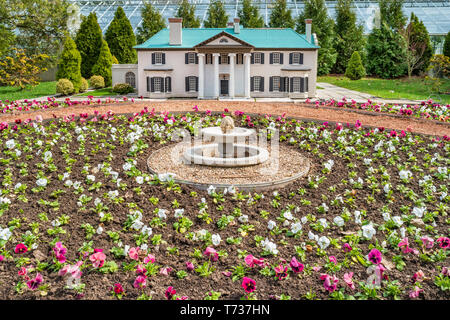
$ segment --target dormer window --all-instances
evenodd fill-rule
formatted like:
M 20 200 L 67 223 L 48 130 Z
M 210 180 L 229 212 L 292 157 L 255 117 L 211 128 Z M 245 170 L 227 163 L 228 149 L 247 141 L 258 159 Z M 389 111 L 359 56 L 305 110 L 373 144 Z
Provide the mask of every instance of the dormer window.
M 290 64 L 303 64 L 303 53 L 299 52 L 292 52 L 294 53 L 290 53 Z

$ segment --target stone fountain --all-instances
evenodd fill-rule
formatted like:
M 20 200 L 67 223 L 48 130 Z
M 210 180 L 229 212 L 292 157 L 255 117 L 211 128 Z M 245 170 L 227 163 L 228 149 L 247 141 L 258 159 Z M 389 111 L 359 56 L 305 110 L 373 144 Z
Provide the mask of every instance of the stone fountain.
M 221 127 L 209 127 L 201 129 L 202 144 L 188 148 L 185 152 L 183 156 L 186 164 L 194 164 L 210 166 L 225 167 L 240 167 L 261 164 L 269 159 L 269 153 L 267 149 L 247 143 L 251 137 L 256 136 L 256 131 L 254 130 L 241 127 L 235 127 L 233 119 L 228 116 L 222 118 Z

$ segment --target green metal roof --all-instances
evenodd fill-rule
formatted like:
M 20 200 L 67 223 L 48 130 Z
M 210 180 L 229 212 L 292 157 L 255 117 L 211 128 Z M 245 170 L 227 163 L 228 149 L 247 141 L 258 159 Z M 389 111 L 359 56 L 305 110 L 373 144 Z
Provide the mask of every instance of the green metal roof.
M 169 29 L 165 28 L 160 31 L 144 43 L 140 45 L 135 46 L 136 49 L 168 48 L 192 48 L 198 44 L 222 32 L 227 33 L 239 39 L 248 43 L 258 49 L 269 48 L 296 48 L 301 49 L 310 48 L 314 49 L 320 47 L 313 45 L 314 41 L 312 36 L 311 43 L 307 42 L 305 34 L 299 34 L 292 29 L 260 28 L 261 29 L 246 28 L 240 27 L 240 33 L 235 33 L 233 28 L 182 28 L 182 45 L 173 46 L 169 45 Z

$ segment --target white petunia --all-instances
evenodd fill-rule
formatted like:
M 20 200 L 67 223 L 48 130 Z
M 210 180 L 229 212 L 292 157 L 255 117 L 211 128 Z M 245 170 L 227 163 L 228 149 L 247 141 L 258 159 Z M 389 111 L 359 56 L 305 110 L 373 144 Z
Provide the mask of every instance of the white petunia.
M 291 225 L 291 232 L 295 234 L 300 231 L 302 230 L 302 224 L 300 222 L 296 222 Z
M 336 216 L 333 220 L 334 223 L 339 227 L 340 227 L 344 226 L 345 222 L 343 218 L 340 216 Z
M 400 178 L 403 179 L 409 179 L 412 175 L 411 171 L 407 170 L 401 170 L 399 173 Z
M 124 164 L 122 168 L 123 168 L 124 171 L 127 171 L 131 169 L 132 167 L 132 165 L 131 164 L 127 162 L 127 163 Z
M 362 233 L 365 238 L 370 240 L 376 233 L 376 231 L 372 224 L 370 224 L 362 226 Z
M 325 236 L 323 236 L 319 238 L 317 242 L 318 242 L 318 244 L 322 250 L 326 249 L 330 244 L 330 240 Z
M 292 213 L 289 211 L 287 211 L 283 213 L 284 218 L 286 218 L 288 220 L 292 220 L 293 218 Z
M 158 217 L 162 219 L 166 219 L 167 217 L 166 212 L 168 211 L 164 209 L 159 209 L 158 212 Z
M 403 221 L 401 217 L 399 216 L 395 216 L 393 217 L 392 218 L 392 219 L 396 225 L 401 226 L 403 223 Z
M 221 240 L 221 238 L 219 234 L 213 234 L 211 238 L 212 240 L 212 244 L 216 246 L 220 244 Z
M 5 143 L 7 148 L 9 149 L 13 149 L 14 148 L 16 144 L 15 145 L 15 140 L 13 139 L 9 139 L 11 140 L 6 141 L 6 143 Z
M 136 182 L 139 184 L 143 184 L 144 182 L 144 178 L 142 176 L 138 176 L 137 178 L 136 176 Z
M 278 252 L 276 244 L 272 242 L 267 238 L 265 240 L 261 242 L 261 246 L 262 246 L 264 250 L 270 253 L 275 255 L 279 253 Z
M 181 218 L 183 215 L 185 210 L 183 209 L 176 209 L 174 214 L 175 218 Z
M 239 222 L 242 223 L 247 223 L 248 221 L 248 215 L 241 215 L 238 219 Z
M 276 226 L 276 222 L 275 222 L 272 220 L 271 219 L 268 223 L 267 229 L 268 228 L 270 230 L 271 230 Z
M 141 230 L 141 233 L 144 235 L 148 235 L 149 237 L 152 233 L 152 228 L 150 227 L 148 227 L 144 225 Z
M 356 211 L 354 212 L 355 218 L 355 223 L 360 224 L 362 223 L 361 218 L 361 213 L 360 211 Z
M 412 213 L 417 216 L 415 217 L 422 218 L 426 210 L 426 208 L 425 207 L 417 208 L 419 207 L 414 207 Z
M 96 231 L 98 235 L 99 233 L 99 235 L 102 234 L 104 229 L 100 226 L 99 226 Z
M 36 183 L 39 187 L 43 187 L 47 186 L 48 182 L 48 180 L 44 178 L 41 178 L 37 180 Z
M 88 180 L 92 182 L 94 182 L 96 178 L 94 175 L 87 175 L 86 179 L 87 177 L 87 181 Z

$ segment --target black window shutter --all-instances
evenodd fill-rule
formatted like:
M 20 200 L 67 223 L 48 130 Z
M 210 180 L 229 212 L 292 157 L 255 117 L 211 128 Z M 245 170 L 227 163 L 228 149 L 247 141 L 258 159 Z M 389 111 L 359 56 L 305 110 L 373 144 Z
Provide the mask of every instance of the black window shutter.
M 280 64 L 281 64 L 285 63 L 283 62 L 284 58 L 283 60 L 284 56 L 284 53 L 281 52 L 280 55 Z
M 292 64 L 293 60 L 293 53 L 289 53 L 289 64 Z
M 254 77 L 251 77 L 250 82 L 250 91 L 253 92 L 254 90 Z
M 170 77 L 166 77 L 165 79 L 164 77 L 165 87 L 165 92 L 171 92 L 171 88 L 170 79 L 171 81 Z
M 261 54 L 261 64 L 264 64 L 264 59 L 265 53 L 261 52 L 263 53 L 259 53 Z
M 188 64 L 189 62 L 189 60 L 188 53 L 185 53 L 185 64 Z
M 221 64 L 222 62 L 222 57 L 220 54 L 218 58 L 218 63 Z
M 300 64 L 303 64 L 303 53 L 300 53 Z
M 270 64 L 273 64 L 273 53 L 270 53 Z
M 304 92 L 304 79 L 302 76 L 300 79 L 300 92 Z
M 195 77 L 196 79 L 196 91 L 198 92 L 199 91 L 198 86 L 199 88 L 199 77 Z
M 165 83 L 164 79 L 165 78 L 159 77 L 161 85 L 161 92 L 166 92 L 165 87 Z
M 280 87 L 279 91 L 281 92 L 284 92 L 285 90 L 285 77 L 280 77 Z
M 290 78 L 290 87 L 289 85 L 290 89 L 290 92 L 293 92 L 293 78 Z
M 189 77 L 185 77 L 185 91 L 188 92 L 189 92 Z
M 254 53 L 251 53 L 251 64 L 254 64 Z
M 155 64 L 155 53 L 152 53 L 152 64 Z
M 155 92 L 154 83 L 154 79 L 152 76 L 151 81 L 151 90 L 149 91 L 154 92 Z
M 264 77 L 260 77 L 260 92 L 264 92 Z
M 269 91 L 272 92 L 273 90 L 273 77 L 270 77 L 269 80 Z
M 195 55 L 195 64 L 198 64 L 199 62 L 198 58 L 198 54 L 196 52 Z
M 166 54 L 164 53 L 162 53 L 162 64 L 165 64 L 166 62 L 165 57 L 166 59 Z
M 309 83 L 309 77 L 305 77 L 305 92 L 308 92 L 309 90 L 309 86 L 308 81 Z
M 150 92 L 150 77 L 147 77 L 147 92 Z

